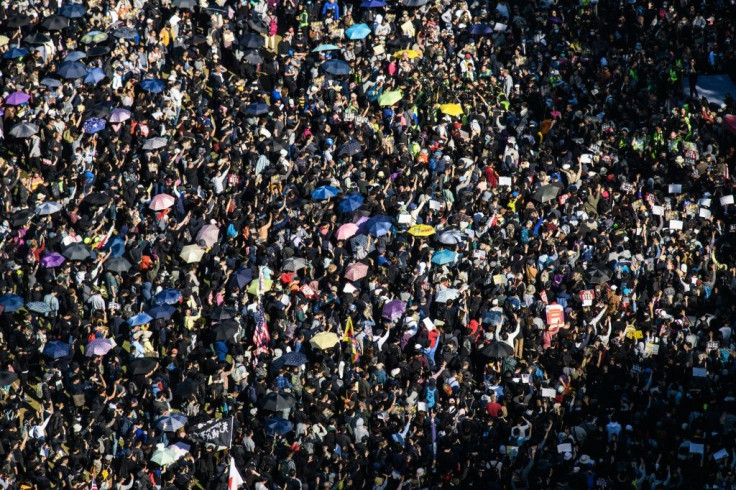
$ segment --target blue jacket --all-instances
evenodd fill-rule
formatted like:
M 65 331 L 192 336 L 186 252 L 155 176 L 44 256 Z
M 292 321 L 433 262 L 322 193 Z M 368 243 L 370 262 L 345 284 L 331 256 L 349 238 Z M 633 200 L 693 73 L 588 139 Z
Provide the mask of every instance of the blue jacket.
M 333 19 L 337 22 L 340 18 L 340 10 L 337 1 L 333 3 L 326 1 L 322 9 L 321 13 L 321 17 L 324 18 L 328 12 L 328 10 L 332 10 Z

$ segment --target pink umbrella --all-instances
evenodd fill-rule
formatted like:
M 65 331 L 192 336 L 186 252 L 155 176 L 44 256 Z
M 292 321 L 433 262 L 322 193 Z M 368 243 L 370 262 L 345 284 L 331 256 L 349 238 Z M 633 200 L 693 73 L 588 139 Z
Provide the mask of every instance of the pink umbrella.
M 345 278 L 351 281 L 356 281 L 361 279 L 365 277 L 368 271 L 368 267 L 366 264 L 359 262 L 349 265 L 344 274 Z
M 122 108 L 116 108 L 111 114 L 109 119 L 111 123 L 121 123 L 131 118 L 131 113 L 129 110 Z
M 368 216 L 361 216 L 356 222 L 355 224 L 359 226 L 370 219 Z
M 196 237 L 196 242 L 204 242 L 207 248 L 211 248 L 218 241 L 219 237 L 219 228 L 214 224 L 208 224 L 201 227 Z
M 156 211 L 161 211 L 169 208 L 173 206 L 175 202 L 175 198 L 173 196 L 163 193 L 157 195 L 153 197 L 149 206 L 150 209 Z
M 355 235 L 359 229 L 358 225 L 352 223 L 348 223 L 343 225 L 337 230 L 336 234 L 337 240 L 344 240 L 349 238 Z

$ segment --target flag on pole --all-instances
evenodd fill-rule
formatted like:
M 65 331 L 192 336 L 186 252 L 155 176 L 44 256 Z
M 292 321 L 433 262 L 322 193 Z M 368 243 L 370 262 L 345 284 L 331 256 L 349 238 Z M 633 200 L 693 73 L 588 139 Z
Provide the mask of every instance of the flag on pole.
M 265 313 L 261 299 L 261 293 L 263 286 L 263 275 L 262 268 L 259 266 L 258 289 L 258 303 L 256 315 L 256 325 L 253 337 L 253 343 L 256 347 L 255 352 L 256 357 L 259 353 L 267 352 L 267 346 L 271 339 L 266 320 Z
M 355 364 L 359 362 L 360 356 L 358 350 L 358 343 L 356 338 L 355 340 L 352 318 L 348 316 L 348 319 L 344 331 L 342 340 L 349 343 L 350 349 L 352 356 L 352 362 Z
M 228 486 L 228 490 L 236 490 L 245 483 L 237 468 L 233 457 L 230 461 L 229 471 Z
M 95 478 L 93 478 L 90 486 L 90 490 L 98 490 L 98 486 Z

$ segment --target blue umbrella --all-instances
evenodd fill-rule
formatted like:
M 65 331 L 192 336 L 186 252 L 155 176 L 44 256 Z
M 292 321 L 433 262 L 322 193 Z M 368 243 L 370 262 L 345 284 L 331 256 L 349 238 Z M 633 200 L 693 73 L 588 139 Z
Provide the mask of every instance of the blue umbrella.
M 59 80 L 52 78 L 48 77 L 41 79 L 40 83 L 50 88 L 56 88 L 61 86 L 62 84 Z
M 260 102 L 250 104 L 244 108 L 243 113 L 246 115 L 256 116 L 268 113 L 269 107 L 267 104 Z
M 493 325 L 501 325 L 503 321 L 503 316 L 501 312 L 497 311 L 490 310 L 483 314 L 481 319 L 482 323 L 485 323 Z
M 363 195 L 355 193 L 357 194 L 351 194 L 347 196 L 339 203 L 338 208 L 341 212 L 346 213 L 352 212 L 360 208 L 364 201 Z
M 176 311 L 175 307 L 165 304 L 161 305 L 157 305 L 150 309 L 147 313 L 155 319 L 163 319 L 165 320 L 171 318 Z
M 72 51 L 65 56 L 63 61 L 78 61 L 87 57 L 87 53 L 80 51 Z
M 174 412 L 167 415 L 163 416 L 156 420 L 156 426 L 160 429 L 165 432 L 174 432 L 182 428 L 186 425 L 188 418 L 182 413 Z
M 59 68 L 57 73 L 66 79 L 75 79 L 84 77 L 87 73 L 87 68 L 84 64 L 77 61 L 71 61 L 62 63 Z
M 125 252 L 125 243 L 124 239 L 119 236 L 115 236 L 110 242 L 109 249 L 112 253 L 112 257 L 121 257 Z
M 30 302 L 25 305 L 28 310 L 41 314 L 46 314 L 51 312 L 51 307 L 46 303 L 42 301 L 33 301 L 35 302 Z
M 366 1 L 361 2 L 360 7 L 367 8 L 378 8 L 385 7 L 386 5 L 385 1 L 379 0 L 366 0 Z
M 90 118 L 84 122 L 83 128 L 83 132 L 89 134 L 94 134 L 104 129 L 106 125 L 106 120 L 99 118 Z
M 58 341 L 52 341 L 54 342 L 47 343 L 43 351 L 43 354 L 48 357 L 53 359 L 57 359 L 69 356 L 71 350 L 70 345 L 64 342 Z
M 322 44 L 312 50 L 312 52 L 320 52 L 336 50 L 340 50 L 341 48 L 333 44 Z
M 293 430 L 294 426 L 293 423 L 285 419 L 276 417 L 268 420 L 265 423 L 266 432 L 270 436 L 279 435 L 283 435 L 288 433 Z
M 128 318 L 127 323 L 131 326 L 137 326 L 146 324 L 152 321 L 154 319 L 148 313 L 143 312 Z
M 368 36 L 372 32 L 369 26 L 365 24 L 355 24 L 347 29 L 345 32 L 346 38 L 353 40 L 359 40 L 363 39 Z
M 379 215 L 371 218 L 364 223 L 363 226 L 366 232 L 374 236 L 379 237 L 384 235 L 389 232 L 392 226 L 392 221 L 390 217 L 384 216 Z
M 493 33 L 493 29 L 490 25 L 484 24 L 473 24 L 470 29 L 470 34 L 479 36 L 484 35 L 488 35 Z
M 163 91 L 165 87 L 164 82 L 158 79 L 145 79 L 140 82 L 140 87 L 144 90 L 153 93 L 159 93 Z
M 4 308 L 3 312 L 13 312 L 19 309 L 24 306 L 24 302 L 23 298 L 17 295 L 11 293 L 7 293 L 0 297 L 0 305 Z
M 351 69 L 348 63 L 342 60 L 337 59 L 333 59 L 324 62 L 321 66 L 324 72 L 337 76 L 350 74 Z
M 61 7 L 58 12 L 59 15 L 69 18 L 79 18 L 84 16 L 86 12 L 84 5 L 73 3 L 68 3 Z
M 288 366 L 299 366 L 303 365 L 307 363 L 307 357 L 304 353 L 300 352 L 288 352 L 280 357 L 278 360 L 282 361 L 283 365 Z
M 157 293 L 154 297 L 154 303 L 158 305 L 166 304 L 170 305 L 178 303 L 182 298 L 181 292 L 177 289 L 165 289 Z
M 2 55 L 4 59 L 16 59 L 27 55 L 30 52 L 24 48 L 12 47 Z
M 454 262 L 457 258 L 457 254 L 450 250 L 444 249 L 435 253 L 432 257 L 431 262 L 438 265 L 442 265 Z
M 332 186 L 321 186 L 314 189 L 311 194 L 312 198 L 319 200 L 324 200 L 329 198 L 334 197 L 339 194 L 339 190 Z
M 113 36 L 119 38 L 127 40 L 134 40 L 139 36 L 138 31 L 130 27 L 125 26 L 115 30 L 113 33 Z
M 253 274 L 251 268 L 239 268 L 233 275 L 231 280 L 231 284 L 235 284 L 239 289 L 243 289 L 251 282 L 253 278 Z
M 103 80 L 106 76 L 102 68 L 96 67 L 89 71 L 84 79 L 84 84 L 96 84 Z

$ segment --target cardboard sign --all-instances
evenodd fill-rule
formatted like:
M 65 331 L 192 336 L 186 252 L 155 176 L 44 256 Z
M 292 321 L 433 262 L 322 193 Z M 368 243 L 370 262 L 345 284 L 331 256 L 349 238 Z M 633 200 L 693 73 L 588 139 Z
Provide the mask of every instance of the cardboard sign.
M 542 397 L 549 398 L 555 398 L 556 396 L 556 390 L 552 388 L 542 388 Z
M 714 460 L 718 461 L 724 458 L 728 457 L 729 453 L 725 448 L 720 450 L 714 454 L 713 455 Z
M 659 344 L 651 343 L 653 342 L 648 342 L 646 345 L 646 353 L 650 356 L 654 356 L 658 355 L 659 351 Z
M 557 304 L 554 304 L 546 306 L 546 315 L 547 325 L 550 327 L 561 327 L 564 323 L 564 309 L 561 305 Z
M 693 377 L 707 377 L 707 369 L 705 368 L 701 368 L 693 367 L 692 372 Z
M 580 297 L 583 306 L 591 306 L 595 297 L 595 291 L 593 290 L 584 290 L 580 291 Z

